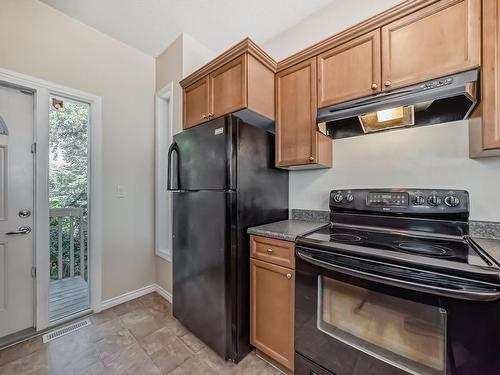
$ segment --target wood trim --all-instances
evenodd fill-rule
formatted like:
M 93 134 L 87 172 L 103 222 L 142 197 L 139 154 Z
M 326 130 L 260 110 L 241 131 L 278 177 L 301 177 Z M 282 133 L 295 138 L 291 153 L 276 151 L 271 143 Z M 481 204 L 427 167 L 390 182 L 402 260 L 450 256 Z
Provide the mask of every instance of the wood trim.
M 428 79 L 437 78 L 444 75 L 452 74 L 480 66 L 481 46 L 481 38 L 480 34 L 481 30 L 481 9 L 480 0 L 443 0 L 395 21 L 382 27 L 381 37 L 382 49 L 382 82 L 391 81 L 392 83 L 389 88 L 383 87 L 383 90 L 391 90 L 402 87 Z M 466 19 L 467 41 L 464 53 L 467 58 L 464 62 L 456 65 L 450 65 L 442 66 L 438 64 L 432 71 L 422 71 L 414 70 L 411 75 L 401 78 L 392 76 L 391 57 L 391 33 L 398 30 L 446 10 L 463 2 L 466 7 Z M 430 54 L 429 58 L 432 59 L 432 52 L 426 51 Z
M 311 46 L 277 63 L 277 71 L 281 71 L 290 67 L 296 64 L 356 38 L 392 22 L 407 15 L 417 11 L 425 7 L 434 4 L 440 0 L 408 0 L 351 27 Z M 449 0 L 444 0 L 444 2 L 449 2 Z
M 275 98 L 276 108 L 275 112 L 276 122 L 275 126 L 277 142 L 276 163 L 277 167 L 285 167 L 299 165 L 316 164 L 317 155 L 316 146 L 316 126 L 317 104 L 317 85 L 316 62 L 316 57 L 314 57 L 281 71 L 276 74 L 275 85 L 276 93 Z M 305 67 L 310 67 L 310 92 L 308 96 L 310 103 L 310 112 L 311 121 L 310 128 L 311 154 L 309 159 L 290 159 L 285 162 L 282 161 L 282 146 L 280 136 L 282 122 L 279 109 L 280 105 L 280 78 L 304 68 Z
M 180 85 L 184 88 L 195 82 L 215 70 L 219 68 L 228 62 L 246 53 L 250 54 L 267 67 L 274 72 L 276 72 L 277 62 L 261 48 L 249 38 L 246 38 L 239 43 L 235 45 L 202 67 L 180 81 Z
M 317 98 L 319 108 L 346 101 L 371 95 L 381 91 L 381 41 L 380 28 L 370 32 L 323 53 L 317 56 L 318 93 Z M 351 91 L 334 97 L 330 96 L 329 98 L 325 97 L 325 69 L 324 65 L 325 61 L 332 57 L 343 53 L 366 43 L 371 43 L 372 61 L 361 61 L 355 62 L 360 65 L 349 66 L 354 73 L 359 66 L 365 71 L 368 63 L 371 67 L 371 81 L 364 90 Z M 378 85 L 374 90 L 372 84 Z
M 327 168 L 331 168 L 333 165 L 333 143 L 332 138 L 316 130 L 317 157 L 317 163 L 321 166 Z
M 256 348 L 255 352 L 256 356 L 268 363 L 272 366 L 278 369 L 283 373 L 287 375 L 293 375 L 294 371 L 290 370 L 260 350 Z
M 482 144 L 482 150 L 495 149 L 500 148 L 500 57 L 500 3 L 496 0 L 483 0 L 483 49 L 482 85 L 482 121 L 481 126 L 482 133 L 479 140 Z
M 250 236 L 251 244 L 251 257 L 274 264 L 293 269 L 295 269 L 295 243 L 293 242 L 252 235 Z

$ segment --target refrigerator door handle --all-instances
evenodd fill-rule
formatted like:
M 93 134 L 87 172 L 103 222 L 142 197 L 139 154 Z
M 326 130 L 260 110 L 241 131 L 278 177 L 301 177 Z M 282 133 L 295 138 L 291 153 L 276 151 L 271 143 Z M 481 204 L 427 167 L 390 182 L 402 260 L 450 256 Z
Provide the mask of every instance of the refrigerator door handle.
M 167 178 L 167 190 L 171 191 L 180 189 L 179 188 L 179 149 L 176 143 L 174 141 L 170 146 L 168 152 Z M 177 153 L 176 183 L 177 187 L 173 187 L 172 180 L 172 155 L 174 151 Z

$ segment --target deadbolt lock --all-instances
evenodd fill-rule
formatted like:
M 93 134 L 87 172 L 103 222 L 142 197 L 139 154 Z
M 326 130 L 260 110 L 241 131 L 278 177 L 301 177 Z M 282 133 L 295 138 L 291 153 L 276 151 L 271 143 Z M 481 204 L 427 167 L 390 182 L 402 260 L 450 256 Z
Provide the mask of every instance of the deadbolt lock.
M 20 210 L 18 214 L 20 218 L 27 218 L 31 216 L 31 211 L 27 209 L 24 209 Z

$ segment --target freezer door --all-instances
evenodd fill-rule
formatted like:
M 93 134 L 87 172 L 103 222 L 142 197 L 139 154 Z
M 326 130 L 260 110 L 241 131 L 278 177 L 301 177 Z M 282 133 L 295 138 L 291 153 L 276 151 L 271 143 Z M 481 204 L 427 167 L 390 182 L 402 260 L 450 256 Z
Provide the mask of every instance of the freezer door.
M 234 170 L 235 160 L 233 142 L 232 125 L 233 121 L 231 116 L 227 116 L 203 124 L 184 131 L 174 136 L 174 141 L 177 160 L 177 166 L 178 170 L 176 174 L 177 182 L 177 189 L 182 190 L 226 190 L 235 189 L 234 179 L 232 175 Z
M 173 210 L 174 214 L 173 229 L 173 312 L 175 317 L 188 329 L 220 355 L 225 358 L 229 357 L 231 351 L 231 318 L 229 301 L 230 287 L 229 277 L 231 244 L 231 205 L 235 192 L 205 191 L 197 192 L 173 192 Z

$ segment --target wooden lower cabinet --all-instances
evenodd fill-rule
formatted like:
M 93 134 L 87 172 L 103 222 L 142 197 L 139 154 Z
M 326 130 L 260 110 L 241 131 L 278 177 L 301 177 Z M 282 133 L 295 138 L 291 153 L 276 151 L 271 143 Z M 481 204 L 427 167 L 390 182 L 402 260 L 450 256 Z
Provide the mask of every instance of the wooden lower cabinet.
M 252 258 L 250 263 L 251 271 L 251 282 L 250 286 L 251 302 L 251 342 L 258 351 L 264 354 L 276 363 L 293 372 L 294 368 L 294 314 L 295 270 Z

